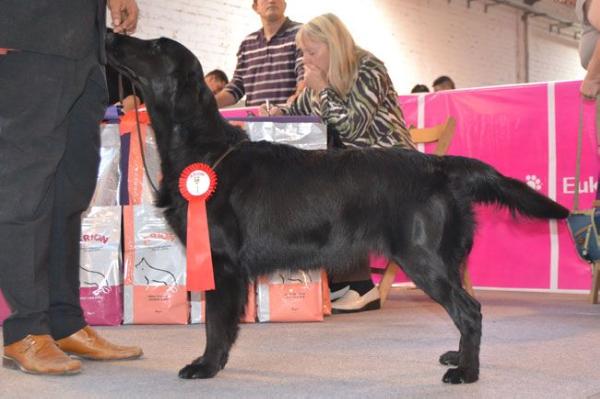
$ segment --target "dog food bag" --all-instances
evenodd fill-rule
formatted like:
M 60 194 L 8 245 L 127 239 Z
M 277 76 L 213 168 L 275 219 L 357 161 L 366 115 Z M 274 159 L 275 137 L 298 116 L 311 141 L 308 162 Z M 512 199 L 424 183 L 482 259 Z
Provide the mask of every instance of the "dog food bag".
M 205 292 L 190 292 L 190 320 L 191 324 L 204 323 L 205 319 L 206 312 L 205 308 L 206 304 L 205 296 Z M 252 323 L 256 322 L 256 300 L 255 283 L 251 282 L 248 287 L 248 297 L 244 316 L 239 320 L 244 323 Z
M 105 207 L 91 207 L 82 215 L 82 226 L 80 242 L 80 294 L 81 304 L 87 322 L 92 325 L 119 325 L 122 320 L 122 289 L 121 260 L 121 206 L 107 206 Z
M 292 271 L 283 269 L 266 276 L 259 277 L 257 285 L 257 305 L 258 321 L 263 322 L 323 321 L 323 304 L 321 270 L 304 271 L 300 270 Z
M 11 312 L 9 307 L 6 301 L 1 292 L 0 293 L 0 325 L 2 325 L 4 320 L 9 316 Z
M 185 249 L 168 225 L 159 209 L 151 205 L 123 206 L 124 226 L 124 323 L 131 324 L 188 324 L 188 305 L 185 276 L 186 270 Z
M 114 206 L 119 205 L 120 163 L 120 151 L 121 151 L 119 127 L 118 123 L 101 124 L 100 139 L 101 137 L 100 158 L 100 163 L 99 167 L 96 188 L 90 206 Z
M 322 293 L 323 303 L 323 312 L 324 316 L 330 316 L 332 313 L 332 307 L 330 295 L 330 291 L 327 274 L 323 268 L 321 271 Z
M 143 107 L 138 113 L 139 127 L 139 135 L 135 111 L 129 111 L 123 116 L 120 126 L 122 153 L 121 167 L 123 171 L 121 181 L 121 204 L 135 205 L 140 204 L 153 204 L 155 199 L 153 189 L 148 179 L 148 173 L 157 189 L 161 178 L 160 165 L 160 159 L 154 133 L 149 124 L 149 116 Z M 143 146 L 143 155 L 140 146 L 140 135 Z
M 277 117 L 267 117 L 231 118 L 230 121 L 243 122 L 245 123 L 244 127 L 248 134 L 251 141 L 259 141 L 263 140 L 291 145 L 303 149 L 310 150 L 327 149 L 327 129 L 319 117 L 313 116 L 279 116 Z

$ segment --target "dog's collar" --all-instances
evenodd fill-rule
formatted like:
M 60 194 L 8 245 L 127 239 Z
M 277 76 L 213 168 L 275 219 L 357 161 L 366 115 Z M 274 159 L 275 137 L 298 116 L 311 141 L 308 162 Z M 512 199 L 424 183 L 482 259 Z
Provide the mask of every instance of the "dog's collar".
M 248 139 L 243 139 L 243 140 L 239 142 L 232 146 L 229 146 L 227 150 L 213 163 L 212 168 L 214 171 L 220 163 L 233 151 L 239 147 L 242 144 L 248 141 Z

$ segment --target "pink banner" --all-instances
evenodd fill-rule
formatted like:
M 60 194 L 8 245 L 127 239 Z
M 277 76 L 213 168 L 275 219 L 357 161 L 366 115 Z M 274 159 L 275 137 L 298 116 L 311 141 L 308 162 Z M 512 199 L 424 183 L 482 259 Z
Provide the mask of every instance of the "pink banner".
M 580 82 L 557 82 L 555 86 L 556 97 L 556 131 L 557 201 L 572 210 L 575 185 L 575 173 L 577 137 L 579 126 L 579 114 L 583 109 L 583 122 L 582 129 L 583 139 L 581 163 L 580 192 L 580 209 L 591 208 L 597 188 L 597 179 L 599 168 L 596 150 L 595 103 L 591 101 L 583 101 L 578 92 Z M 579 258 L 565 223 L 560 223 L 558 227 L 559 245 L 558 288 L 563 290 L 572 289 L 590 289 L 591 281 L 591 268 Z

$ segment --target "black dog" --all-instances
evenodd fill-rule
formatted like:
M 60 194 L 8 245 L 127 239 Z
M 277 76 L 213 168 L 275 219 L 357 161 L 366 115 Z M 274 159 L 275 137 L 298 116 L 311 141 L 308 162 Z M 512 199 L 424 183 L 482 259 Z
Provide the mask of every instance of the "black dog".
M 209 378 L 224 367 L 238 331 L 238 323 L 246 301 L 248 280 L 283 267 L 310 269 L 325 266 L 328 272 L 341 273 L 370 251 L 378 251 L 398 263 L 415 284 L 446 309 L 461 334 L 458 351 L 450 351 L 439 357 L 442 364 L 458 366 L 445 372 L 443 381 L 450 383 L 474 382 L 478 379 L 481 320 L 480 304 L 462 289 L 459 266 L 471 250 L 475 225 L 472 207 L 474 203 L 496 203 L 527 216 L 538 218 L 566 218 L 568 210 L 518 181 L 501 175 L 491 167 L 476 160 L 453 156 L 437 157 L 400 149 L 350 149 L 338 151 L 303 151 L 289 146 L 263 142 L 247 142 L 247 136 L 241 129 L 231 126 L 220 115 L 213 95 L 204 82 L 202 68 L 195 56 L 182 45 L 169 39 L 145 40 L 110 34 L 107 38 L 108 61 L 135 82 L 142 90 L 157 139 L 163 174 L 157 205 L 164 208 L 165 217 L 185 244 L 187 204 L 178 191 L 178 179 L 181 171 L 191 163 L 202 162 L 211 165 L 229 149 L 233 149 L 216 168 L 219 185 L 207 205 L 216 290 L 207 292 L 206 345 L 204 354 L 178 372 L 181 378 Z

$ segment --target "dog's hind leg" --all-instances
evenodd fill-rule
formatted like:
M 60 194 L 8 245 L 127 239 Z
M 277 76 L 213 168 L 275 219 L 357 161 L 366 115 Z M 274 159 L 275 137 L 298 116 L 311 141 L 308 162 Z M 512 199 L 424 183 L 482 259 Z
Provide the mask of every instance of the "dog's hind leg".
M 195 378 L 211 378 L 224 368 L 227 362 L 230 349 L 237 337 L 240 319 L 247 301 L 247 279 L 235 274 L 220 275 L 216 272 L 215 279 L 216 290 L 206 292 L 206 320 L 205 324 L 206 336 L 206 345 L 204 354 L 179 371 L 179 377 L 188 379 Z M 239 270 L 233 266 L 228 270 Z
M 479 351 L 481 335 L 481 316 L 479 303 L 461 287 L 459 275 L 453 268 L 448 268 L 439 255 L 427 249 L 413 248 L 410 252 L 410 256 L 404 255 L 395 259 L 414 283 L 435 301 L 444 307 L 458 329 L 461 335 L 458 353 L 454 351 L 448 352 L 442 356 L 448 363 L 457 365 L 457 367 L 447 370 L 443 378 L 444 382 L 453 384 L 462 383 L 469 383 L 477 381 L 479 372 Z
M 459 362 L 459 358 L 461 350 L 459 344 L 459 351 L 448 351 L 441 355 L 439 359 L 439 362 L 444 365 L 458 366 Z M 466 263 L 463 261 L 461 264 L 460 273 L 460 277 L 461 281 L 464 281 L 464 275 Z M 468 292 L 470 296 L 472 294 Z M 464 288 L 464 283 L 463 286 Z

